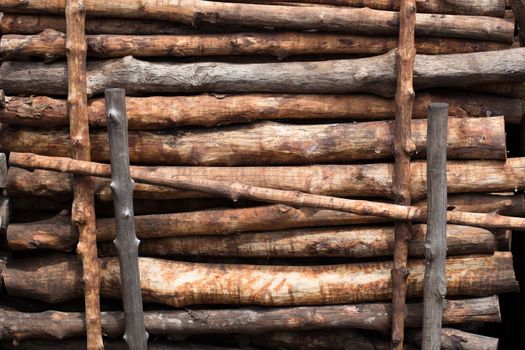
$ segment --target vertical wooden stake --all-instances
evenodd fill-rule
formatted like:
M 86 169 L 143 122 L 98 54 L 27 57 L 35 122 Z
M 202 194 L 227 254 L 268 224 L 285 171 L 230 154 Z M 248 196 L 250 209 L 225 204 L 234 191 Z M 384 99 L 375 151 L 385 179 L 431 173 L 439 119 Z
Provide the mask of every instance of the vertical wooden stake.
M 79 230 L 79 242 L 76 251 L 82 260 L 86 319 L 87 349 L 92 350 L 103 349 L 100 314 L 100 291 L 99 268 L 97 254 L 94 202 L 94 185 L 91 177 L 75 175 L 73 179 L 74 197 L 72 209 L 72 221 Z M 68 67 L 68 98 L 67 103 L 70 122 L 70 130 L 73 154 L 74 159 L 90 161 L 90 146 L 87 103 L 86 63 L 87 45 L 85 35 L 85 6 L 83 0 L 66 0 L 66 24 L 67 32 L 66 47 Z
M 399 15 L 400 27 L 397 54 L 397 86 L 395 98 L 396 117 L 395 122 L 394 151 L 395 158 L 394 173 L 394 200 L 396 204 L 411 205 L 410 190 L 410 157 L 415 150 L 415 146 L 411 139 L 411 124 L 413 103 L 415 96 L 413 88 L 413 68 L 415 56 L 415 46 L 414 42 L 415 30 L 416 0 L 401 0 Z M 407 284 L 406 282 L 409 274 L 407 267 L 408 251 L 408 242 L 410 238 L 411 224 L 407 221 L 395 221 L 395 232 L 394 255 L 392 274 L 393 301 L 391 349 L 402 350 L 404 347 L 404 330 L 405 304 Z
M 446 225 L 447 191 L 446 161 L 448 118 L 448 105 L 443 103 L 432 103 L 429 107 L 428 116 L 427 143 L 427 185 L 428 217 L 427 221 L 428 227 L 425 248 L 425 270 L 424 285 L 423 318 L 422 350 L 441 350 L 441 332 L 443 308 L 443 304 L 446 293 L 445 264 L 446 258 Z
M 135 233 L 133 203 L 133 183 L 130 173 L 128 142 L 128 126 L 125 102 L 125 89 L 106 89 L 105 94 L 105 101 L 108 129 L 110 150 L 112 181 L 110 186 L 112 190 L 116 225 L 116 237 L 114 241 L 118 254 L 120 269 L 123 305 L 125 318 L 125 328 L 124 339 L 131 350 L 147 350 L 148 334 L 145 329 L 138 260 L 138 247 L 140 242 L 137 238 Z

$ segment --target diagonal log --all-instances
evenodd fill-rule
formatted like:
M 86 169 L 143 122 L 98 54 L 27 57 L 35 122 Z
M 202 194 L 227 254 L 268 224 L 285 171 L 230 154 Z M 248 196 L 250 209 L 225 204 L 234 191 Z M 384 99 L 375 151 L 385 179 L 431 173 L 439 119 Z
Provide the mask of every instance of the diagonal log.
M 135 131 L 129 133 L 129 142 L 130 162 L 135 163 L 162 165 L 229 165 L 262 165 L 281 164 L 285 165 L 327 163 L 346 163 L 364 160 L 391 159 L 393 155 L 394 133 L 394 123 L 389 121 L 377 121 L 375 122 L 302 125 L 294 125 L 271 122 L 265 122 L 244 126 L 236 126 L 214 129 L 174 132 L 161 131 L 157 132 Z M 506 138 L 504 117 L 489 117 L 487 118 L 454 118 L 450 120 L 448 143 L 448 159 L 506 159 Z M 71 147 L 68 136 L 63 130 L 48 129 L 44 130 L 22 127 L 11 126 L 0 131 L 0 150 L 15 152 L 29 152 L 51 156 L 69 156 Z M 107 132 L 92 132 L 90 136 L 91 140 L 91 160 L 105 162 L 110 160 Z M 412 121 L 414 150 L 420 157 L 425 155 L 427 142 L 426 127 L 426 119 Z
M 399 18 L 397 12 L 376 10 L 368 8 L 339 8 L 323 6 L 274 6 L 251 4 L 238 4 L 196 0 L 180 0 L 175 3 L 159 3 L 154 0 L 135 0 L 124 3 L 105 2 L 98 0 L 86 0 L 86 9 L 89 16 L 114 17 L 169 20 L 195 26 L 206 23 L 225 25 L 232 24 L 259 27 L 270 27 L 288 29 L 315 29 L 323 31 L 342 31 L 366 34 L 394 34 L 398 32 Z M 511 42 L 513 38 L 513 23 L 506 22 L 504 19 L 489 17 L 448 15 L 444 16 L 435 16 L 431 14 L 418 14 L 416 21 L 416 33 L 420 35 L 440 37 L 458 37 Z M 0 7 L 0 11 L 30 13 L 62 14 L 64 10 L 64 0 L 49 0 L 44 3 L 37 0 L 27 0 L 22 4 L 17 0 L 4 0 Z
M 238 123 L 247 123 L 259 120 L 277 120 L 342 119 L 356 121 L 366 121 L 386 119 L 393 119 L 395 115 L 395 101 L 371 95 L 297 95 L 254 94 L 250 95 L 220 95 L 126 97 L 126 105 L 130 129 L 164 129 L 188 125 L 213 126 Z M 438 100 L 449 104 L 449 113 L 451 117 L 468 118 L 473 117 L 504 116 L 506 124 L 520 124 L 525 108 L 522 99 L 481 94 L 432 92 L 418 94 L 415 99 L 413 109 L 413 118 L 419 119 L 426 118 L 428 106 L 431 102 Z M 65 100 L 57 99 L 45 96 L 10 96 L 0 103 L 0 122 L 4 123 L 46 128 L 60 127 L 68 125 Z M 98 98 L 88 101 L 90 127 L 106 127 L 104 99 Z
M 142 61 L 128 56 L 123 58 L 89 62 L 87 66 L 88 90 L 89 95 L 101 95 L 106 88 L 113 86 L 125 86 L 128 95 L 140 95 L 211 92 L 222 93 L 346 93 L 368 93 L 391 98 L 395 92 L 396 71 L 394 50 L 382 55 L 357 59 L 303 62 L 259 63 L 233 63 L 213 62 L 183 63 Z M 438 87 L 461 87 L 471 85 L 473 80 L 480 84 L 525 81 L 525 47 L 506 50 L 447 55 L 416 55 L 414 66 L 414 88 L 419 89 Z M 0 69 L 0 87 L 8 95 L 43 95 L 47 94 L 66 95 L 66 65 L 60 62 L 50 64 L 20 61 L 3 63 Z
M 289 331 L 350 328 L 384 331 L 390 325 L 391 303 L 360 303 L 362 304 L 306 307 L 259 308 L 255 307 L 220 309 L 155 310 L 145 312 L 145 325 L 148 332 L 155 335 L 178 334 L 226 334 L 231 333 L 257 334 L 274 331 Z M 85 335 L 85 319 L 83 313 L 75 312 L 46 311 L 38 313 L 26 313 L 18 311 L 0 310 L 0 315 L 4 321 L 0 326 L 0 340 L 20 340 L 36 338 L 45 339 L 63 339 Z M 488 297 L 454 300 L 446 300 L 443 315 L 443 324 L 450 325 L 474 322 L 501 322 L 499 303 L 497 295 Z M 101 312 L 102 326 L 105 334 L 111 337 L 123 336 L 124 328 L 124 316 L 122 312 Z M 406 327 L 419 327 L 422 320 L 421 303 L 408 303 L 406 309 Z
M 144 301 L 161 303 L 177 307 L 212 304 L 283 306 L 314 305 L 325 305 L 390 300 L 392 293 L 391 272 L 392 262 L 382 262 L 311 266 L 289 266 L 191 263 L 150 258 L 139 258 L 140 278 Z M 58 303 L 80 297 L 82 292 L 81 264 L 75 256 L 59 254 L 25 259 L 12 260 L 2 274 L 7 292 L 11 296 L 22 296 L 50 303 Z M 447 258 L 447 291 L 449 296 L 487 296 L 497 293 L 514 292 L 519 289 L 512 265 L 512 255 L 507 252 L 497 252 L 491 256 L 476 256 Z M 110 298 L 120 298 L 121 283 L 117 258 L 104 258 L 99 260 L 101 271 L 101 295 Z M 424 260 L 414 260 L 407 265 L 411 272 L 408 281 L 407 297 L 412 298 L 422 297 Z
M 182 176 L 170 177 L 163 177 L 153 176 L 142 168 L 130 168 L 131 176 L 135 181 L 173 188 L 211 193 L 229 198 L 235 201 L 242 198 L 265 202 L 284 204 L 299 207 L 303 206 L 316 208 L 350 212 L 355 214 L 376 216 L 400 220 L 406 220 L 420 222 L 426 222 L 427 212 L 418 207 L 376 202 L 363 200 L 347 199 L 318 195 L 314 195 L 297 191 L 288 191 L 247 185 L 237 182 L 232 183 L 223 181 L 190 178 Z M 18 153 L 12 152 L 10 158 L 10 162 L 15 165 L 33 169 L 37 168 L 92 176 L 111 177 L 111 170 L 109 165 L 92 162 L 80 161 L 68 158 L 39 156 L 34 154 Z M 448 211 L 447 216 L 447 222 L 453 224 L 467 225 L 479 227 L 500 227 L 521 230 L 525 230 L 525 219 L 505 216 L 494 213 L 486 214 L 452 211 Z

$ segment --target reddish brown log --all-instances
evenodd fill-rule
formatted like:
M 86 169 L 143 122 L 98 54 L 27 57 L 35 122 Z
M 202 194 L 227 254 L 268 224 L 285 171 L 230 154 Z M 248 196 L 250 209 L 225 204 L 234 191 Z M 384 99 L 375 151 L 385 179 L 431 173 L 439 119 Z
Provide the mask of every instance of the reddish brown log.
M 294 125 L 271 122 L 264 122 L 252 125 L 210 130 L 187 131 L 176 134 L 171 133 L 129 132 L 129 149 L 131 163 L 181 165 L 230 165 L 301 164 L 349 162 L 360 160 L 388 159 L 392 157 L 393 123 L 385 121 L 376 122 L 305 125 Z M 454 118 L 450 120 L 448 138 L 448 158 L 453 159 L 495 159 L 502 160 L 506 158 L 506 143 L 503 117 L 490 117 L 488 118 Z M 38 154 L 54 156 L 69 156 L 71 147 L 67 134 L 61 130 L 41 130 L 12 126 L 1 131 L 0 138 L 0 150 L 15 152 L 30 152 Z M 109 150 L 106 132 L 92 132 L 91 137 L 91 156 L 94 161 L 109 161 Z M 424 156 L 426 149 L 426 120 L 416 120 L 412 122 L 414 149 L 420 156 Z
M 157 239 L 148 239 L 142 240 L 139 249 L 141 256 L 161 257 L 166 256 L 215 256 L 257 258 L 335 257 L 362 258 L 392 256 L 394 244 L 394 231 L 392 227 L 348 227 L 349 228 L 317 229 L 302 229 L 253 233 L 247 233 L 223 237 L 211 236 L 193 236 Z M 469 254 L 490 254 L 494 252 L 495 242 L 494 235 L 489 231 L 473 227 L 449 225 L 447 233 L 447 252 L 449 256 Z M 412 236 L 408 244 L 408 254 L 412 257 L 424 257 L 426 225 L 415 225 Z M 117 256 L 113 244 L 108 242 L 99 246 L 99 255 L 104 256 Z
M 99 0 L 87 0 L 86 9 L 90 16 L 157 19 L 174 21 L 196 26 L 203 23 L 244 25 L 258 27 L 270 27 L 290 29 L 310 29 L 355 32 L 365 34 L 395 34 L 398 29 L 399 17 L 396 12 L 376 10 L 368 8 L 339 8 L 324 6 L 272 6 L 252 4 L 237 4 L 195 0 L 181 0 L 175 4 L 159 3 L 153 0 L 137 0 L 120 3 L 103 2 Z M 513 37 L 513 25 L 500 18 L 469 16 L 435 16 L 431 14 L 419 14 L 416 20 L 417 34 L 422 35 L 444 37 L 448 36 L 512 42 Z M 0 10 L 11 12 L 62 14 L 64 10 L 64 0 L 49 0 L 44 3 L 37 0 L 27 0 L 22 4 L 17 0 L 3 0 Z
M 384 331 L 390 325 L 391 303 L 369 303 L 363 304 L 305 307 L 271 308 L 197 309 L 145 311 L 145 324 L 148 332 L 155 335 L 178 334 L 256 334 L 274 331 L 287 331 L 352 328 Z M 19 340 L 35 338 L 46 339 L 61 339 L 85 335 L 85 319 L 83 313 L 50 311 L 38 313 L 26 313 L 8 310 L 0 310 L 0 315 L 4 321 L 0 326 L 0 339 L 4 340 L 8 339 Z M 459 324 L 473 322 L 501 322 L 498 296 L 458 300 L 447 300 L 444 307 L 443 324 Z M 122 312 L 102 312 L 101 317 L 104 334 L 113 337 L 120 337 L 124 331 L 124 318 Z M 406 309 L 406 323 L 408 327 L 419 327 L 422 321 L 421 304 L 408 303 Z M 207 322 L 194 322 L 202 320 Z
M 126 97 L 126 104 L 130 129 L 162 129 L 190 125 L 212 126 L 235 123 L 245 123 L 261 120 L 296 119 L 346 119 L 358 121 L 364 121 L 394 118 L 395 108 L 393 100 L 369 95 L 281 95 L 257 94 L 255 95 L 218 95 L 135 97 Z M 522 99 L 479 94 L 459 93 L 439 93 L 421 93 L 416 96 L 413 108 L 413 118 L 426 118 L 428 106 L 432 101 L 440 101 L 449 104 L 449 116 L 461 118 L 493 116 L 504 116 L 506 124 L 520 124 L 525 108 Z M 20 97 L 5 97 L 4 107 L 0 106 L 0 122 L 46 128 L 66 126 L 69 122 L 67 117 L 65 100 L 55 99 L 43 96 Z M 104 99 L 93 99 L 88 102 L 90 125 L 94 127 L 106 127 Z
M 74 197 L 72 209 L 72 220 L 79 232 L 77 252 L 82 261 L 83 281 L 86 317 L 87 350 L 103 350 L 101 327 L 99 291 L 100 287 L 99 276 L 99 267 L 96 260 L 97 256 L 93 180 L 87 176 L 73 175 L 73 182 Z M 90 143 L 87 104 L 86 62 L 85 21 L 85 5 L 84 0 L 66 0 L 66 20 L 67 38 L 66 42 L 68 74 L 68 98 L 67 103 L 70 120 L 70 136 L 71 147 L 66 151 L 74 158 L 86 161 L 90 161 Z
M 232 265 L 188 263 L 140 257 L 141 284 L 144 301 L 163 303 L 177 307 L 199 304 L 243 304 L 275 306 L 284 305 L 318 305 L 387 300 L 391 297 L 391 262 L 380 262 L 344 265 L 307 266 Z M 23 296 L 52 303 L 57 303 L 82 296 L 81 263 L 72 255 L 51 255 L 30 259 L 22 259 L 11 262 L 2 274 L 8 294 L 15 296 Z M 448 295 L 467 295 L 478 296 L 517 291 L 518 287 L 512 265 L 512 254 L 505 252 L 496 252 L 493 256 L 453 258 L 447 260 Z M 100 259 L 101 273 L 101 295 L 111 298 L 120 298 L 120 289 L 118 261 L 114 258 Z M 424 261 L 416 260 L 409 263 L 411 274 L 408 280 L 408 297 L 421 297 L 424 269 Z
M 525 81 L 520 82 L 503 82 L 499 83 L 485 84 L 473 86 L 469 86 L 468 89 L 472 91 L 477 91 L 479 92 L 512 97 L 525 98 Z
M 131 55 L 137 57 L 150 57 L 169 56 L 180 57 L 203 56 L 260 55 L 274 56 L 280 59 L 290 56 L 298 55 L 343 54 L 363 54 L 372 55 L 385 53 L 397 47 L 397 41 L 395 37 L 364 36 L 337 34 L 293 32 L 282 32 L 280 33 L 240 33 L 160 36 L 98 35 L 87 37 L 88 56 L 100 58 L 115 58 Z M 41 57 L 47 60 L 65 56 L 65 34 L 51 29 L 47 29 L 40 34 L 27 36 L 15 35 L 3 35 L 0 41 L 0 57 L 4 60 L 16 60 L 22 57 Z M 508 43 L 446 38 L 417 38 L 416 47 L 419 54 L 445 54 L 462 53 L 508 49 L 512 46 Z

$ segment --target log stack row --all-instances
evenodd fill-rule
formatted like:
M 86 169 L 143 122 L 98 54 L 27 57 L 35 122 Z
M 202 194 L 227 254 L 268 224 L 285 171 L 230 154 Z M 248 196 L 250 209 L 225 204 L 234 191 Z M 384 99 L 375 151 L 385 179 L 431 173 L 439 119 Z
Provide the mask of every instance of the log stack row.
M 103 93 L 106 88 L 126 88 L 130 162 L 141 173 L 168 178 L 210 179 L 313 194 L 391 202 L 393 198 L 394 103 L 399 2 L 339 0 L 250 0 L 225 2 L 181 0 L 175 4 L 150 0 L 118 2 L 86 0 L 88 102 L 92 161 L 108 163 L 110 158 Z M 387 349 L 391 314 L 394 225 L 391 219 L 335 211 L 243 200 L 233 201 L 213 194 L 135 183 L 133 196 L 145 319 L 151 349 Z M 415 150 L 410 179 L 412 199 L 417 207 L 426 208 L 427 107 L 432 101 L 449 103 L 447 170 L 450 210 L 524 216 L 525 160 L 508 137 L 516 134 L 525 112 L 525 49 L 514 43 L 515 21 L 504 0 L 440 1 L 417 1 L 414 85 L 416 92 L 413 111 L 412 134 Z M 82 264 L 74 252 L 79 236 L 70 218 L 73 187 L 72 174 L 41 169 L 0 155 L 0 232 L 5 259 L 1 269 L 3 287 L 0 329 L 1 348 L 26 349 L 77 348 L 85 346 L 85 323 L 82 307 Z M 68 129 L 66 44 L 63 0 L 5 0 L 0 3 L 0 152 L 70 157 L 73 150 Z M 443 316 L 442 349 L 497 349 L 499 339 L 483 334 L 483 325 L 502 322 L 498 294 L 519 291 L 510 251 L 510 231 L 505 228 L 447 226 L 447 297 Z M 124 327 L 119 266 L 114 245 L 115 228 L 109 179 L 95 178 L 96 220 L 102 302 L 101 318 L 106 349 L 120 348 Z M 421 340 L 423 278 L 426 224 L 413 224 L 409 263 L 406 348 L 418 348 Z

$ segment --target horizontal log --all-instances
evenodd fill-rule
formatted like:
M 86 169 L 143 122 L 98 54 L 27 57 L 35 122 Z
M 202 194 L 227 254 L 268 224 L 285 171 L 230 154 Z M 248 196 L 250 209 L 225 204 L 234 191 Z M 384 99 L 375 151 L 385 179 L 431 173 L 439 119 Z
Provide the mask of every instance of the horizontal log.
M 397 47 L 397 37 L 364 36 L 339 34 L 292 32 L 254 33 L 243 33 L 221 34 L 133 36 L 129 35 L 92 35 L 87 37 L 88 56 L 99 58 L 114 58 L 127 56 L 142 57 L 164 57 L 219 56 L 242 55 L 265 55 L 274 56 L 280 59 L 296 55 L 363 54 L 372 55 L 383 54 Z M 0 40 L 0 56 L 4 61 L 17 60 L 23 57 L 39 57 L 49 60 L 65 56 L 65 34 L 51 29 L 47 29 L 41 33 L 27 36 L 15 35 L 3 35 Z M 419 54 L 449 54 L 499 50 L 512 48 L 510 43 L 448 38 L 417 38 L 416 47 Z
M 361 303 L 363 304 L 305 307 L 262 308 L 250 307 L 227 309 L 193 309 L 148 311 L 144 312 L 146 330 L 153 335 L 180 334 L 257 334 L 274 331 L 290 331 L 324 329 L 352 328 L 383 331 L 390 326 L 391 303 Z M 46 311 L 38 313 L 28 313 L 1 309 L 0 314 L 4 321 L 0 325 L 0 340 L 20 340 L 36 338 L 58 339 L 85 336 L 85 318 L 83 313 L 73 312 Z M 449 325 L 473 322 L 501 322 L 498 296 L 455 300 L 446 300 L 443 312 L 443 324 Z M 124 328 L 124 316 L 122 312 L 101 312 L 101 318 L 104 335 L 115 337 L 123 336 Z M 406 316 L 405 320 L 407 327 L 419 327 L 422 321 L 421 303 L 408 303 L 406 307 Z M 205 320 L 205 322 L 195 322 L 195 320 Z
M 506 82 L 487 84 L 480 85 L 474 86 L 469 86 L 468 89 L 472 91 L 477 91 L 485 93 L 493 94 L 497 95 L 515 97 L 521 98 L 525 98 L 525 81 L 518 82 Z
M 180 176 L 227 181 L 236 181 L 251 185 L 286 190 L 290 190 L 341 197 L 371 197 L 392 198 L 392 164 L 378 163 L 374 164 L 294 166 L 279 167 L 131 167 L 152 176 L 167 178 Z M 494 161 L 449 161 L 447 167 L 448 193 L 474 193 L 518 191 L 525 190 L 525 157 L 509 158 L 506 162 Z M 49 198 L 72 198 L 72 187 L 70 175 L 53 171 L 37 170 L 32 172 L 17 168 L 15 163 L 10 159 L 11 165 L 8 171 L 6 194 L 10 196 L 26 196 L 30 195 Z M 214 198 L 217 194 L 206 194 L 136 183 L 134 187 L 135 198 L 154 199 L 181 198 Z M 411 185 L 412 199 L 422 199 L 426 194 L 426 163 L 416 160 L 411 166 L 412 178 Z M 96 196 L 102 200 L 111 200 L 111 193 L 108 180 L 96 178 Z
M 195 26 L 205 23 L 224 25 L 232 24 L 249 26 L 307 30 L 314 29 L 326 31 L 341 31 L 365 34 L 396 34 L 399 26 L 398 13 L 391 11 L 374 10 L 369 8 L 347 8 L 320 6 L 272 6 L 252 4 L 238 4 L 196 0 L 181 0 L 174 4 L 160 4 L 152 0 L 128 1 L 124 4 L 109 3 L 98 0 L 88 0 L 85 5 L 88 16 L 112 17 L 169 20 Z M 476 39 L 513 42 L 514 25 L 500 18 L 471 16 L 459 16 L 453 15 L 437 16 L 419 13 L 416 17 L 416 35 L 446 37 L 462 37 Z M 28 0 L 21 4 L 16 0 L 4 0 L 0 7 L 0 11 L 30 13 L 64 14 L 64 0 L 49 0 L 44 4 L 36 0 Z
M 434 13 L 453 14 L 504 17 L 506 7 L 505 0 L 497 0 L 481 1 L 477 0 L 471 1 L 452 1 L 430 0 L 416 0 L 416 8 L 418 13 Z M 285 0 L 289 3 L 321 4 L 338 6 L 365 7 L 382 10 L 390 10 L 399 11 L 400 0 L 391 1 L 393 0 Z M 227 0 L 231 2 L 257 3 L 270 5 L 276 2 L 275 0 Z
M 135 215 L 135 227 L 137 236 L 142 239 L 206 235 L 225 235 L 243 232 L 279 230 L 308 227 L 351 225 L 387 222 L 387 218 L 361 216 L 349 213 L 309 208 L 294 208 L 283 205 L 269 205 L 247 208 L 219 209 L 156 215 Z M 71 229 L 71 224 L 67 215 L 59 215 L 53 218 L 29 223 L 11 224 L 7 230 L 7 241 L 12 250 L 49 249 L 70 251 L 75 247 L 78 237 L 75 231 Z M 449 196 L 448 203 L 450 209 L 459 211 L 482 212 L 486 213 L 491 212 L 515 216 L 525 216 L 525 202 L 522 195 L 501 195 L 470 194 Z M 97 219 L 97 241 L 112 241 L 115 237 L 115 224 L 113 219 Z M 181 208 L 169 206 L 167 210 L 176 211 L 198 210 L 198 204 L 205 208 L 213 205 L 215 201 L 209 200 L 190 202 Z M 135 211 L 145 211 L 143 203 L 135 199 Z M 415 205 L 426 208 L 426 201 L 421 201 Z M 156 202 L 148 199 L 145 206 L 152 206 Z M 34 198 L 31 198 L 33 208 L 35 205 Z M 155 209 L 158 213 L 162 209 Z
M 183 237 L 141 240 L 139 251 L 141 256 L 159 257 L 180 256 L 213 256 L 259 258 L 337 257 L 362 258 L 392 256 L 394 243 L 394 227 L 348 227 L 340 228 L 301 229 L 252 233 L 224 236 L 187 236 Z M 495 249 L 495 238 L 491 232 L 483 229 L 465 226 L 449 225 L 447 229 L 447 256 L 471 254 L 492 254 Z M 411 239 L 408 246 L 410 257 L 424 257 L 426 230 L 426 225 L 414 225 Z M 102 256 L 116 256 L 116 252 L 113 242 L 99 243 L 98 253 Z
M 88 95 L 101 95 L 106 88 L 113 86 L 125 86 L 127 95 L 150 95 L 160 93 L 197 93 L 201 92 L 234 93 L 266 92 L 279 93 L 370 93 L 391 98 L 395 92 L 395 52 L 391 51 L 383 55 L 357 59 L 306 62 L 250 63 L 245 64 L 214 62 L 184 63 L 152 62 L 138 60 L 129 56 L 123 58 L 88 62 L 87 67 Z M 414 69 L 414 85 L 416 89 L 467 86 L 472 80 L 480 84 L 518 81 L 525 80 L 525 47 L 506 50 L 447 55 L 416 55 Z M 0 87 L 9 95 L 43 95 L 48 94 L 64 96 L 67 92 L 67 68 L 64 62 L 48 63 L 21 62 L 4 62 L 0 68 Z
M 189 131 L 177 133 L 155 133 L 138 131 L 129 133 L 129 158 L 132 163 L 180 165 L 245 165 L 335 163 L 368 160 L 391 159 L 393 155 L 393 143 L 394 125 L 392 121 L 374 121 L 376 122 L 299 125 L 265 122 L 244 126 L 225 127 L 220 129 Z M 506 156 L 506 137 L 503 117 L 489 117 L 487 118 L 453 118 L 449 120 L 447 150 L 448 159 L 493 159 L 504 160 Z M 69 133 L 64 129 L 52 129 L 44 130 L 10 126 L 0 131 L 0 151 L 27 152 L 51 156 L 69 156 L 72 150 Z M 91 142 L 91 158 L 95 161 L 109 162 L 109 146 L 106 132 L 94 132 L 90 134 Z M 415 144 L 417 154 L 423 157 L 426 151 L 427 125 L 426 120 L 413 120 L 412 125 L 412 139 Z
M 456 329 L 450 328 L 442 328 L 441 345 L 441 350 L 455 350 L 459 349 L 464 350 L 498 350 L 498 339 L 496 338 L 470 333 Z M 412 342 L 416 344 L 421 344 L 421 332 L 414 330 L 408 330 L 407 338 Z
M 189 305 L 220 304 L 281 306 L 290 305 L 324 305 L 387 300 L 391 298 L 391 262 L 381 262 L 340 265 L 308 266 L 281 266 L 206 264 L 171 261 L 151 258 L 139 258 L 140 278 L 144 301 L 162 303 L 177 307 Z M 58 303 L 80 297 L 82 293 L 81 263 L 75 256 L 58 254 L 27 259 L 12 260 L 2 274 L 7 292 L 13 296 L 22 296 L 52 303 Z M 460 295 L 482 296 L 497 293 L 514 292 L 519 289 L 514 273 L 511 254 L 507 252 L 497 252 L 492 256 L 453 258 L 446 259 L 447 291 L 449 296 Z M 100 258 L 101 297 L 120 298 L 120 276 L 117 258 Z M 411 272 L 408 278 L 408 298 L 421 297 L 424 271 L 424 260 L 410 261 L 408 268 Z
M 370 95 L 281 95 L 260 94 L 256 95 L 219 95 L 132 97 L 125 98 L 129 129 L 164 129 L 189 125 L 212 126 L 236 123 L 245 123 L 261 120 L 349 119 L 355 121 L 394 119 L 395 109 L 393 100 Z M 428 106 L 431 102 L 440 101 L 449 105 L 449 116 L 461 118 L 495 116 L 504 116 L 505 123 L 518 125 L 522 119 L 525 109 L 522 99 L 470 93 L 418 93 L 414 102 L 413 118 L 426 118 Z M 4 103 L 0 103 L 0 122 L 44 128 L 65 127 L 69 125 L 66 101 L 45 96 L 33 96 L 27 97 L 13 96 L 6 97 Z M 104 99 L 91 99 L 88 104 L 90 125 L 97 128 L 106 126 L 105 105 Z

